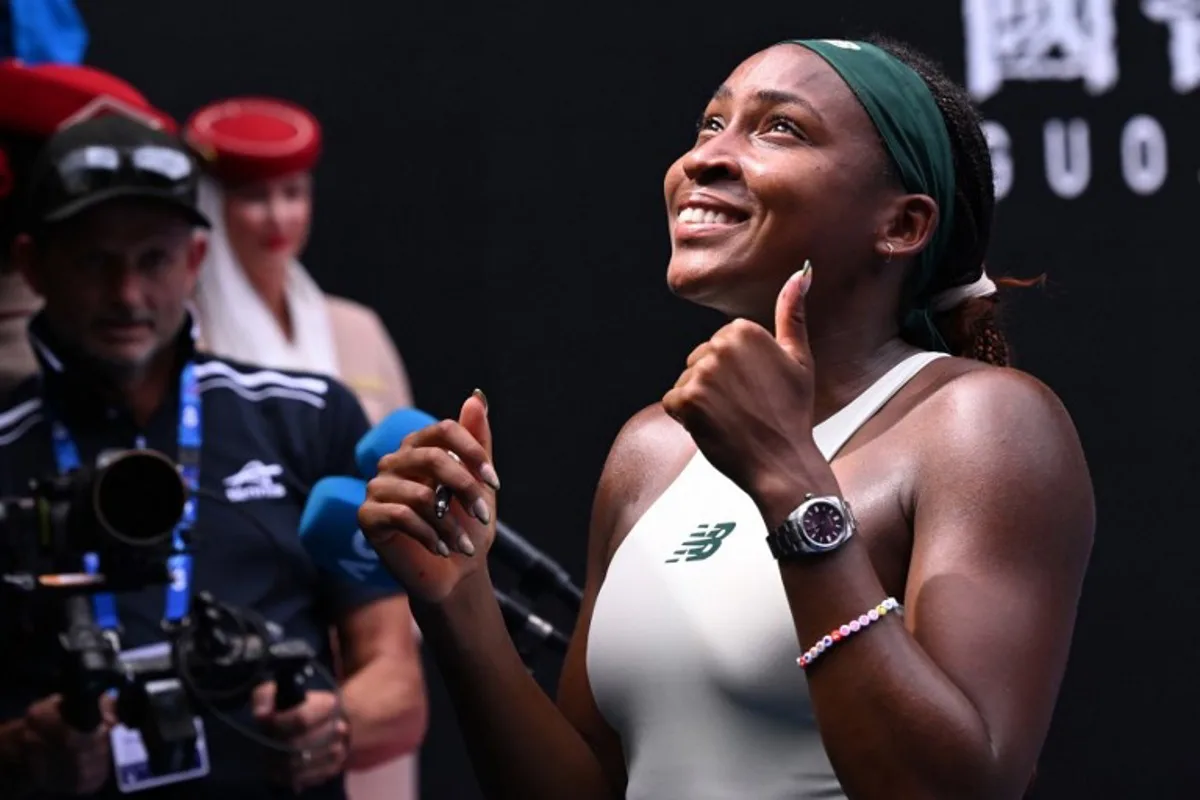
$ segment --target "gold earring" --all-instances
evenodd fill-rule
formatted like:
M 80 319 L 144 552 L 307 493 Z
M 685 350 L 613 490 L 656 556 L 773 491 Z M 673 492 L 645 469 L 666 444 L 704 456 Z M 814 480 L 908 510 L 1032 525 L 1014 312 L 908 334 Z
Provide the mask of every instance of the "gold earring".
M 884 263 L 890 263 L 893 257 L 894 253 L 894 246 L 891 242 L 887 242 L 886 245 L 888 253 Z

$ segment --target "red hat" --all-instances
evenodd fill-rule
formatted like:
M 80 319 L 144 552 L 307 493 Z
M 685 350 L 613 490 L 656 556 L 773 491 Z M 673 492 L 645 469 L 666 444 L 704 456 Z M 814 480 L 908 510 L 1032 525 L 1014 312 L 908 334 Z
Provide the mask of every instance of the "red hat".
M 19 175 L 30 166 L 39 147 L 57 131 L 74 123 L 110 112 L 122 113 L 147 125 L 174 134 L 178 126 L 170 116 L 152 107 L 144 96 L 124 80 L 96 68 L 67 64 L 26 65 L 15 59 L 0 60 L 0 200 L 7 200 L 19 182 Z
M 91 67 L 66 64 L 25 65 L 16 59 L 0 61 L 0 132 L 41 139 L 47 138 L 60 128 L 107 111 L 121 112 L 138 119 L 149 126 L 173 133 L 178 129 L 175 121 L 168 115 L 154 108 L 145 97 L 132 86 L 118 77 Z
M 305 109 L 282 100 L 258 97 L 244 97 L 220 101 L 198 110 L 185 125 L 184 139 L 207 160 L 210 172 L 222 182 L 235 184 L 268 179 L 311 169 L 315 164 L 321 152 L 321 129 L 316 119 Z

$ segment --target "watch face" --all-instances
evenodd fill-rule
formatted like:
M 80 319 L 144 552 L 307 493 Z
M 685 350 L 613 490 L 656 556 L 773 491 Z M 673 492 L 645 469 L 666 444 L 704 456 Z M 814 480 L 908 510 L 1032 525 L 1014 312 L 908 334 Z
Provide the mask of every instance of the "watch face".
M 829 547 L 839 543 L 846 530 L 846 521 L 840 507 L 828 502 L 819 501 L 812 504 L 804 513 L 801 523 L 806 538 L 816 547 Z

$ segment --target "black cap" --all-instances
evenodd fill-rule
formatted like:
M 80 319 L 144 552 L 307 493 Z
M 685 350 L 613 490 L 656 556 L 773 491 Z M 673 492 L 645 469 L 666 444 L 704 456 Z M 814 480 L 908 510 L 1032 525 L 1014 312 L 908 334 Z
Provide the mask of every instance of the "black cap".
M 195 226 L 210 227 L 209 221 L 198 209 L 199 168 L 190 151 L 180 139 L 164 131 L 151 128 L 128 116 L 113 114 L 82 121 L 57 132 L 40 151 L 30 176 L 26 218 L 35 226 L 64 221 L 96 205 L 118 198 L 137 198 L 161 202 L 179 209 Z

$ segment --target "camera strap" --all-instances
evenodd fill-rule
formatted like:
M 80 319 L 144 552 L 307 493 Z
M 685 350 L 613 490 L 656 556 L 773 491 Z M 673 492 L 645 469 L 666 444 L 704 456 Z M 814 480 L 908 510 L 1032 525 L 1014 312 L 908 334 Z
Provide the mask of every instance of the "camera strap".
M 180 397 L 178 431 L 178 462 L 189 494 L 180 520 L 173 533 L 174 554 L 167 561 L 170 578 L 167 588 L 164 619 L 173 622 L 183 619 L 189 611 L 191 595 L 192 559 L 186 551 L 187 533 L 194 528 L 197 516 L 196 505 L 199 486 L 202 433 L 201 398 L 193 362 L 184 364 L 180 377 Z M 79 451 L 64 424 L 58 420 L 51 420 L 52 443 L 59 473 L 64 475 L 82 467 Z M 98 593 L 93 596 L 93 608 L 97 625 L 107 631 L 118 631 L 119 621 L 115 599 L 111 593 Z M 89 552 L 85 557 L 84 566 L 86 571 L 94 574 L 100 571 L 99 554 Z M 137 447 L 145 447 L 144 441 L 140 436 Z

